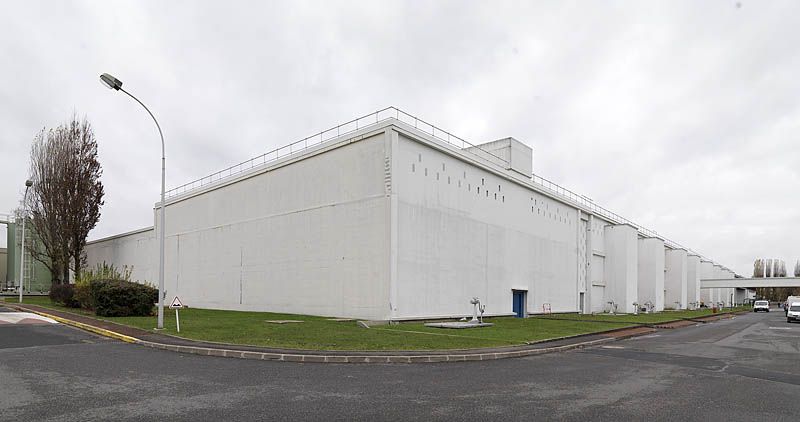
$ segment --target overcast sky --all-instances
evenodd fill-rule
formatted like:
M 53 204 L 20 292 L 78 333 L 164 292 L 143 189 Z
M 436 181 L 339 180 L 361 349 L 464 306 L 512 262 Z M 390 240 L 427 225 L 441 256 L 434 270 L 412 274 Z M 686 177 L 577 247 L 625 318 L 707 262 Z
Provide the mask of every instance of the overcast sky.
M 161 123 L 167 143 L 167 187 L 171 188 L 384 106 L 395 105 L 475 143 L 512 136 L 534 148 L 534 171 L 745 275 L 750 275 L 754 256 L 781 256 L 791 268 L 800 254 L 797 237 L 800 205 L 798 178 L 800 119 L 800 3 L 791 1 L 543 2 L 454 1 L 274 2 L 200 1 L 70 2 L 3 1 L 0 16 L 0 149 L 0 213 L 15 208 L 24 190 L 30 142 L 40 128 L 57 126 L 74 112 L 89 117 L 98 138 L 106 193 L 101 219 L 90 239 L 152 225 L 152 208 L 160 189 L 160 147 L 157 132 L 148 115 L 132 100 L 99 84 L 98 74 L 110 72 L 151 108 Z

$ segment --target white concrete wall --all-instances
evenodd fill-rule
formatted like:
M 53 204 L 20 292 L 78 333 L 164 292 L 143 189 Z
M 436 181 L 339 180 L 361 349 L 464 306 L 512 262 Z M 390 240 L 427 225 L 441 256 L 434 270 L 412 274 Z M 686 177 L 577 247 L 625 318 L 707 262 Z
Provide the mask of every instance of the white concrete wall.
M 733 288 L 721 288 L 716 290 L 716 301 L 724 303 L 724 306 L 729 306 L 732 300 Z M 729 278 L 729 274 L 728 270 L 724 268 L 720 265 L 714 265 L 714 278 L 724 279 L 725 278 Z
M 706 261 L 701 260 L 700 269 L 700 279 L 710 279 L 714 278 L 714 265 L 712 262 Z M 700 301 L 706 305 L 711 306 L 713 300 L 712 295 L 712 289 L 700 289 Z
M 605 227 L 606 251 L 605 263 L 606 299 L 617 303 L 619 311 L 630 313 L 634 311 L 633 303 L 638 301 L 637 283 L 638 257 L 637 229 L 629 225 L 610 225 Z
M 665 259 L 664 240 L 656 238 L 638 238 L 638 260 L 637 301 L 641 307 L 649 302 L 653 304 L 655 312 L 663 311 L 664 307 L 664 279 Z
M 580 220 L 577 209 L 551 199 L 475 164 L 428 145 L 416 141 L 406 134 L 399 134 L 392 178 L 394 191 L 398 198 L 398 241 L 396 318 L 409 318 L 472 314 L 470 298 L 477 295 L 485 305 L 487 314 L 510 314 L 512 310 L 512 290 L 527 290 L 527 311 L 531 313 L 542 312 L 543 305 L 548 304 L 553 312 L 578 311 L 578 275 L 579 270 L 578 247 Z
M 748 297 L 747 292 L 748 294 L 747 289 L 741 288 L 736 288 L 735 291 L 735 304 L 744 304 Z
M 166 282 L 168 297 L 179 295 L 184 303 L 196 307 L 241 310 L 253 310 L 378 319 L 389 318 L 389 201 L 386 191 L 386 138 L 381 130 L 355 143 L 343 142 L 326 146 L 327 152 L 309 154 L 273 164 L 267 170 L 191 196 L 167 203 Z M 143 257 L 131 256 L 126 240 L 104 253 L 91 254 L 90 263 L 108 255 L 116 263 L 131 262 L 137 269 Z M 151 271 L 148 280 L 157 281 Z
M 133 281 L 147 282 L 157 285 L 158 279 L 158 245 L 153 227 L 146 228 L 90 242 L 86 246 L 87 266 L 91 269 L 97 264 L 105 263 L 115 265 L 121 272 L 126 266 L 132 269 L 131 276 Z
M 611 310 L 608 303 L 611 299 L 611 293 L 605 277 L 606 255 L 606 246 L 605 229 L 610 223 L 594 215 L 591 219 L 590 229 L 591 243 L 591 258 L 590 273 L 591 289 L 590 293 L 591 309 L 592 312 L 602 312 Z
M 697 255 L 687 255 L 687 266 L 686 270 L 687 290 L 687 305 L 694 302 L 694 307 L 699 306 L 700 296 L 701 258 Z
M 683 249 L 665 249 L 665 277 L 664 281 L 665 289 L 665 308 L 686 309 L 688 302 L 688 262 L 687 251 Z
M 583 224 L 578 208 L 540 193 L 521 178 L 519 171 L 509 171 L 462 153 L 400 123 L 390 126 L 364 129 L 349 139 L 340 139 L 199 190 L 167 201 L 166 288 L 169 296 L 179 295 L 191 307 L 267 311 L 378 319 L 425 318 L 471 314 L 470 297 L 480 296 L 488 315 L 506 315 L 512 313 L 512 290 L 527 291 L 526 310 L 530 313 L 542 312 L 545 303 L 553 312 L 610 310 L 607 301 L 617 302 L 620 312 L 633 312 L 633 302 L 639 301 L 637 228 L 614 224 L 592 215 Z M 92 242 L 86 249 L 90 265 L 101 261 L 134 267 L 134 279 L 157 282 L 157 228 Z M 646 260 L 660 258 L 661 279 L 653 272 L 653 302 L 663 307 L 663 296 L 655 293 L 663 283 L 664 251 L 644 254 Z

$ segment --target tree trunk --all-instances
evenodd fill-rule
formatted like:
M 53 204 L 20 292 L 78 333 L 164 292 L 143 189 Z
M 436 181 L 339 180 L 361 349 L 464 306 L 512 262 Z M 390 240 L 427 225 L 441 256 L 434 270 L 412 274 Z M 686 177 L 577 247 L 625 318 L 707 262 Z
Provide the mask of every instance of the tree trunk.
M 76 281 L 81 269 L 81 260 L 82 250 L 75 250 L 75 255 L 73 258 L 75 263 L 74 268 L 74 274 Z

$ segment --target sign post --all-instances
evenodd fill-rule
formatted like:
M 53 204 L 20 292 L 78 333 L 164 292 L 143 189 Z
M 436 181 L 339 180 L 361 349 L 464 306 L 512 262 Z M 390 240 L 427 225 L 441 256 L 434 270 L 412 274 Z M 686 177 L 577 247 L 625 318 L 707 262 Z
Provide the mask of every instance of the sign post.
M 178 297 L 176 296 L 172 302 L 169 307 L 171 309 L 175 309 L 176 319 L 176 324 L 177 332 L 180 332 L 179 313 L 179 309 L 183 308 L 184 307 L 182 303 Z

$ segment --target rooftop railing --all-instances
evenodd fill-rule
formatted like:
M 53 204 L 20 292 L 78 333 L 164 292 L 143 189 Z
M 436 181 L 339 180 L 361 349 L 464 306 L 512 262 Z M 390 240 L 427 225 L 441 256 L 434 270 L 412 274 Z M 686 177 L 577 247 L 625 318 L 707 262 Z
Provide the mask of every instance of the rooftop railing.
M 438 139 L 476 156 L 481 157 L 467 149 L 475 148 L 497 160 L 507 164 L 506 160 L 436 126 L 394 107 L 388 107 L 383 109 L 352 120 L 286 145 L 201 178 L 168 190 L 165 194 L 166 198 L 172 198 L 194 190 L 265 166 L 280 159 L 300 154 L 327 141 L 341 137 L 378 124 L 388 119 L 393 118 L 410 125 Z
M 508 164 L 507 160 L 430 123 L 394 107 L 388 107 L 357 118 L 291 143 L 272 150 L 268 152 L 193 181 L 168 190 L 165 194 L 166 198 L 172 198 L 197 189 L 243 174 L 254 171 L 278 160 L 305 152 L 326 142 L 379 124 L 388 119 L 394 118 L 459 149 L 463 152 L 475 157 L 482 161 L 494 161 L 494 164 Z M 662 238 L 668 247 L 684 249 L 693 254 L 702 255 L 684 246 L 597 204 L 585 196 L 581 195 L 533 173 L 531 180 L 533 184 L 559 197 L 564 198 L 586 210 L 616 223 L 629 224 L 637 228 L 643 236 Z

